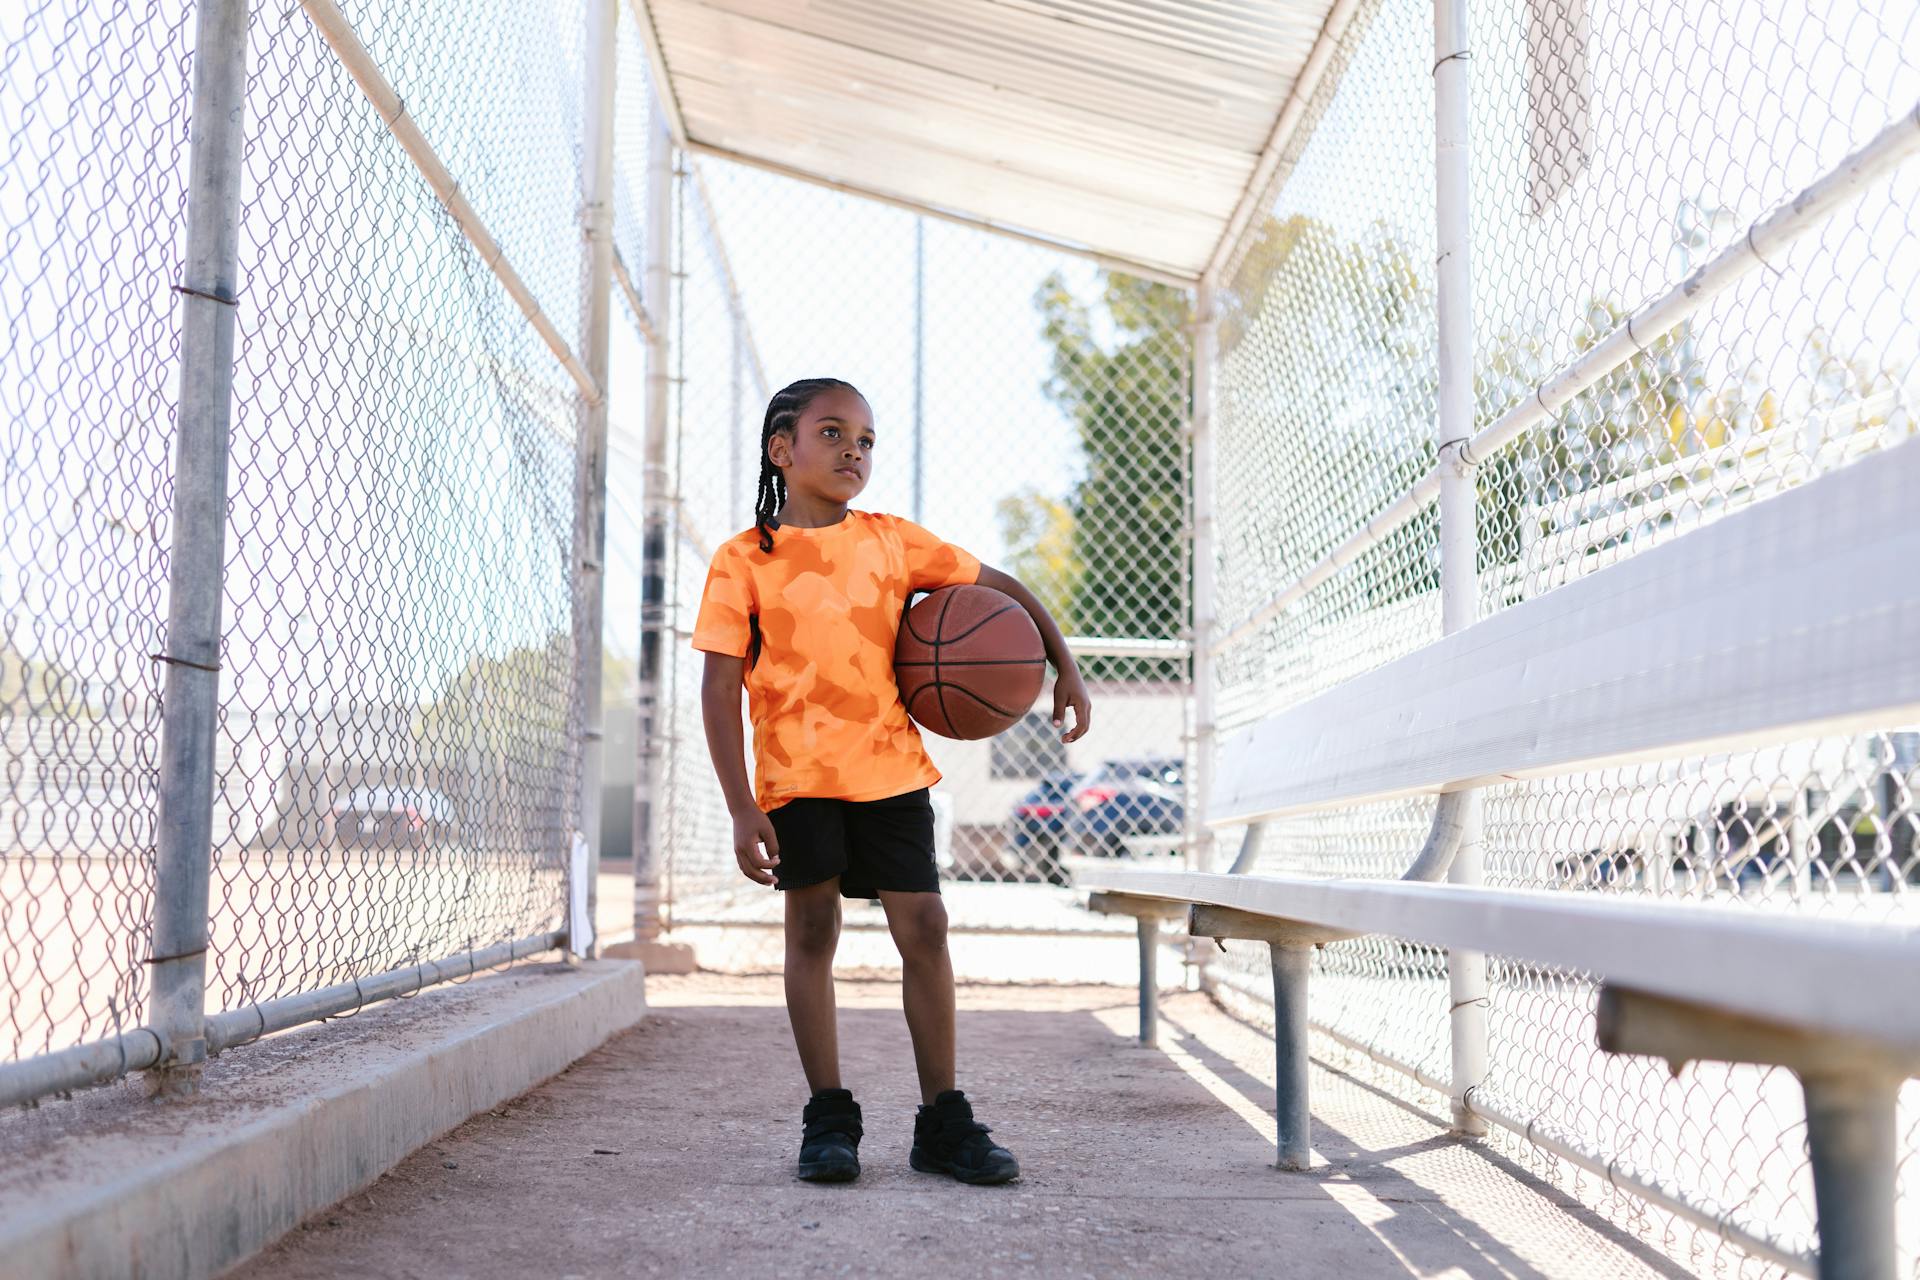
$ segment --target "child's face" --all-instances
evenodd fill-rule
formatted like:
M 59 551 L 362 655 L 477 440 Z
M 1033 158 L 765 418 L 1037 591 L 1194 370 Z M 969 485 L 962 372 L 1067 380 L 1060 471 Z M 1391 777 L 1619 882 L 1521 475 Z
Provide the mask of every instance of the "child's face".
M 850 389 L 832 388 L 818 394 L 800 415 L 790 438 L 778 433 L 768 442 L 769 455 L 774 464 L 784 469 L 789 491 L 845 504 L 861 493 L 870 478 L 875 435 L 871 411 L 863 397 Z

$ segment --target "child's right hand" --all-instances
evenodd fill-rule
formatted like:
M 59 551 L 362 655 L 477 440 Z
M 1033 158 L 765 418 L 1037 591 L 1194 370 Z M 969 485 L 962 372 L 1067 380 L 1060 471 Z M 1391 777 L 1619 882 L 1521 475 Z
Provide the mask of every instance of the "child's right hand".
M 757 810 L 735 815 L 733 821 L 733 839 L 736 858 L 742 873 L 751 880 L 769 886 L 776 884 L 772 869 L 779 864 L 777 836 L 770 820 L 765 813 Z M 763 844 L 766 852 L 760 852 Z

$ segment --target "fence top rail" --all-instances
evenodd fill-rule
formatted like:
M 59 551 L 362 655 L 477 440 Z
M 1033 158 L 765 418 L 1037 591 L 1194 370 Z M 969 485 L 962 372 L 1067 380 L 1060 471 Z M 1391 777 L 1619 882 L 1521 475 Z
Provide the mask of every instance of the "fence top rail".
M 1595 979 L 1764 1020 L 1870 1040 L 1905 1054 L 1920 1054 L 1920 984 L 1895 977 L 1920 972 L 1920 908 L 1909 923 L 1872 923 L 1825 914 L 1548 891 L 1502 890 L 1404 882 L 1201 873 L 1081 862 L 1074 866 L 1074 884 L 1084 890 L 1222 907 L 1282 920 L 1395 937 L 1445 948 L 1477 951 L 1583 973 Z
M 1799 736 L 1880 727 L 1920 715 L 1920 576 L 1886 569 L 1920 562 L 1920 529 L 1910 517 L 1912 494 L 1920 490 L 1920 440 L 1912 440 L 1517 605 L 1243 730 L 1223 743 L 1207 819 L 1216 826 L 1367 800 L 1714 751 Z

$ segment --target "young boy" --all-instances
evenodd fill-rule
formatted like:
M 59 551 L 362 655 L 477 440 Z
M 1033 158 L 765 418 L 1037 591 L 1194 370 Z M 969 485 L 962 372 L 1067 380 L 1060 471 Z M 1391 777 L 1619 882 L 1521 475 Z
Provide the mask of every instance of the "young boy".
M 1053 722 L 1068 743 L 1087 732 L 1090 710 L 1086 689 L 1056 623 L 1026 586 L 904 519 L 848 509 L 869 479 L 875 438 L 871 410 L 857 389 L 836 379 L 807 379 L 784 388 L 770 401 L 764 422 L 755 528 L 724 543 L 713 558 L 692 642 L 707 656 L 701 698 L 710 751 L 733 819 L 734 850 L 743 875 L 785 893 L 785 989 L 790 1021 L 808 1085 L 798 1177 L 841 1182 L 858 1176 L 861 1111 L 840 1076 L 831 966 L 840 927 L 840 897 L 880 899 L 903 964 L 903 998 L 922 1095 L 910 1157 L 911 1167 L 975 1184 L 1005 1183 L 1019 1175 L 1014 1155 L 991 1140 L 955 1081 L 955 995 L 933 849 L 933 817 L 927 788 L 940 779 L 899 699 L 891 660 L 900 619 L 911 592 L 973 582 L 1004 592 L 1031 613 L 1056 671 Z M 755 786 L 747 780 L 740 715 L 744 687 L 754 728 Z

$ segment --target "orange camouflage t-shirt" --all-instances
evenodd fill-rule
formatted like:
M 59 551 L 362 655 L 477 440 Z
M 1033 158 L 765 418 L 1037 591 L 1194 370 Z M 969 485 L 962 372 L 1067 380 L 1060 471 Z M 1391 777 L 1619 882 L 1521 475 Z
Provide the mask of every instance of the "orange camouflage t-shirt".
M 894 642 L 910 592 L 977 582 L 981 566 L 976 558 L 908 520 L 885 514 L 850 511 L 840 523 L 819 528 L 776 527 L 771 553 L 761 551 L 757 528 L 728 539 L 713 556 L 692 639 L 694 649 L 751 659 L 746 679 L 752 725 L 756 800 L 764 812 L 801 796 L 861 801 L 887 798 L 934 784 L 940 777 L 900 699 L 893 668 Z M 750 655 L 757 623 L 760 645 L 757 656 Z

